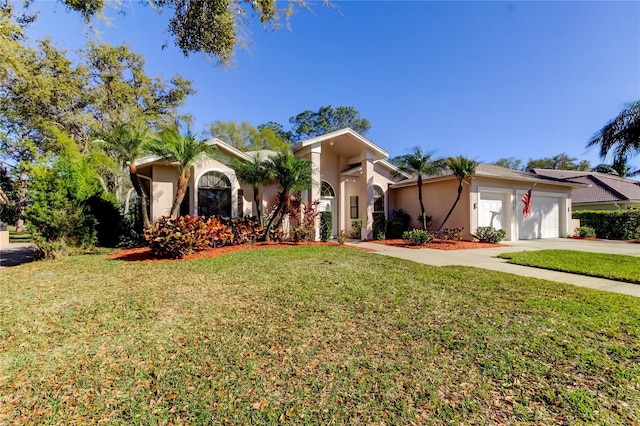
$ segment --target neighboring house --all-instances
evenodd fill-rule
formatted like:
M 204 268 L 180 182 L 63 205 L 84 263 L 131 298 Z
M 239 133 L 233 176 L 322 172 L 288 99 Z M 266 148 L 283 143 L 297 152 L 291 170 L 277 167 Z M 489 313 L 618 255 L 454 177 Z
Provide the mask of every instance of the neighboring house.
M 567 237 L 572 234 L 575 225 L 571 218 L 571 188 L 584 186 L 579 183 L 568 182 L 558 179 L 537 176 L 532 173 L 519 171 L 486 164 L 479 164 L 470 180 L 463 185 L 463 192 L 458 205 L 444 227 L 463 227 L 465 238 L 470 238 L 472 233 L 480 226 L 489 226 L 505 229 L 507 240 Z M 423 194 L 426 213 L 432 216 L 432 227 L 438 227 L 453 204 L 457 195 L 458 179 L 449 172 L 439 176 L 425 177 L 423 183 Z M 392 208 L 397 209 L 402 208 L 410 214 L 412 219 L 412 226 L 417 227 L 420 210 L 418 202 L 416 177 L 391 185 L 392 195 Z M 530 217 L 524 218 L 522 196 L 532 188 L 532 211 Z
M 538 169 L 534 169 L 536 175 L 562 179 L 568 182 L 580 183 L 586 186 L 572 189 L 572 210 L 602 210 L 635 209 L 640 208 L 640 182 L 611 175 L 597 172 Z
M 313 187 L 302 196 L 303 201 L 320 200 L 320 209 L 333 211 L 333 237 L 341 230 L 350 230 L 354 219 L 362 219 L 362 239 L 373 239 L 373 211 L 383 211 L 388 219 L 394 210 L 402 209 L 411 215 L 413 227 L 420 227 L 417 218 L 420 212 L 415 178 L 401 174 L 395 166 L 387 161 L 388 153 L 376 144 L 349 128 L 299 142 L 291 147 L 295 156 L 310 160 L 313 165 Z M 469 238 L 478 226 L 490 226 L 506 229 L 507 240 L 569 236 L 572 232 L 571 211 L 571 190 L 585 186 L 582 184 L 484 164 L 480 164 L 468 183 L 464 184 L 461 200 L 445 226 L 464 228 L 465 238 Z M 204 157 L 193 167 L 181 213 L 202 216 L 238 217 L 256 214 L 251 187 L 240 183 L 229 163 L 234 159 L 249 161 L 255 154 L 265 158 L 276 154 L 271 151 L 243 152 L 218 139 L 211 139 L 207 143 L 217 146 L 218 152 L 214 158 Z M 177 170 L 166 160 L 156 157 L 147 157 L 137 162 L 139 173 L 149 194 L 150 217 L 154 221 L 169 213 L 177 183 Z M 425 210 L 433 217 L 432 226 L 439 226 L 457 196 L 458 179 L 449 173 L 441 176 L 426 177 L 423 186 Z M 262 210 L 266 216 L 273 208 L 278 190 L 276 184 L 261 188 Z M 522 214 L 522 195 L 534 185 L 531 216 L 525 219 Z

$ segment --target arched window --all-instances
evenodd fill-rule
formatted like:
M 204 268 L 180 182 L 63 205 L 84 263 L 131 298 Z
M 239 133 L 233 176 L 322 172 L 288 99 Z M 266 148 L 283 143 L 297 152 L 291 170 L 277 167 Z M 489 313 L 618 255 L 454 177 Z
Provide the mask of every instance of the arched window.
M 321 197 L 335 197 L 335 193 L 332 186 L 327 182 L 322 180 L 321 184 L 321 188 L 320 193 Z
M 208 216 L 231 217 L 231 182 L 227 176 L 219 172 L 211 171 L 202 175 L 198 182 L 198 216 Z
M 384 192 L 382 188 L 380 186 L 374 185 L 374 211 L 377 212 L 383 212 L 385 211 L 384 202 Z

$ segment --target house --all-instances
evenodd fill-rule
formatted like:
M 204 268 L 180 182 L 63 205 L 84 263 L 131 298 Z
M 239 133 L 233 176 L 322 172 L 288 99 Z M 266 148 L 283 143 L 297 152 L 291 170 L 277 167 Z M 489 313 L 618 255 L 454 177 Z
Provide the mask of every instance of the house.
M 373 211 L 384 211 L 388 216 L 388 189 L 389 185 L 409 176 L 396 176 L 397 168 L 385 160 L 389 154 L 380 147 L 351 129 L 347 128 L 297 143 L 291 148 L 295 156 L 312 161 L 314 186 L 303 196 L 303 200 L 320 200 L 320 210 L 333 212 L 333 235 L 337 236 L 339 230 L 350 230 L 352 219 L 362 219 L 361 235 L 363 239 L 373 238 Z M 204 158 L 194 165 L 188 185 L 188 190 L 180 213 L 203 216 L 214 215 L 233 217 L 256 214 L 251 187 L 240 182 L 229 164 L 234 159 L 249 161 L 255 154 L 265 158 L 276 154 L 270 151 L 243 152 L 218 139 L 213 139 L 206 142 L 219 148 L 217 158 Z M 144 181 L 150 198 L 150 217 L 152 221 L 169 214 L 177 183 L 176 169 L 165 159 L 152 156 L 137 161 L 138 172 Z M 273 208 L 278 190 L 277 186 L 268 186 L 261 189 L 263 213 Z
M 320 210 L 333 212 L 333 235 L 337 237 L 339 230 L 350 230 L 354 219 L 362 219 L 361 238 L 373 239 L 373 211 L 383 211 L 388 219 L 394 210 L 402 209 L 411 215 L 413 227 L 419 228 L 418 216 L 420 212 L 416 179 L 402 173 L 387 160 L 389 153 L 352 129 L 346 128 L 297 143 L 291 147 L 295 156 L 310 160 L 313 166 L 313 187 L 301 196 L 304 201 L 320 200 Z M 563 237 L 572 233 L 571 208 L 571 190 L 585 184 L 482 164 L 464 185 L 461 200 L 445 227 L 464 227 L 465 238 L 471 238 L 471 233 L 480 225 L 506 229 L 507 240 L 536 238 Z M 219 149 L 215 158 L 204 157 L 194 165 L 188 184 L 188 190 L 180 213 L 202 216 L 218 215 L 226 217 L 236 217 L 256 214 L 251 187 L 240 182 L 229 165 L 232 160 L 250 161 L 254 156 L 265 158 L 276 154 L 271 151 L 243 152 L 218 139 L 206 141 Z M 154 221 L 169 213 L 177 183 L 176 168 L 164 158 L 148 157 L 137 161 L 138 170 L 149 196 L 150 217 Z M 426 212 L 434 218 L 432 224 L 437 227 L 447 214 L 457 195 L 458 179 L 450 173 L 424 178 L 423 189 Z M 273 185 L 261 188 L 262 212 L 269 212 L 274 206 L 278 188 Z M 523 218 L 521 198 L 533 186 L 532 216 Z
M 580 183 L 568 182 L 561 179 L 538 176 L 529 172 L 524 172 L 487 164 L 479 164 L 471 178 L 463 183 L 463 192 L 456 208 L 444 227 L 463 227 L 465 239 L 469 239 L 477 227 L 486 226 L 505 229 L 507 240 L 566 237 L 572 234 L 576 224 L 571 218 L 571 192 L 573 188 L 584 186 Z M 439 227 L 457 197 L 458 179 L 449 172 L 439 176 L 424 177 L 423 182 L 423 195 L 426 213 L 432 216 L 432 227 Z M 419 227 L 418 218 L 420 211 L 417 194 L 417 179 L 416 177 L 391 185 L 391 204 L 394 209 L 402 208 L 412 216 L 412 226 Z M 522 196 L 532 188 L 532 209 L 530 217 L 524 218 Z
M 538 169 L 534 169 L 534 173 L 540 176 L 562 179 L 568 182 L 581 183 L 585 186 L 572 189 L 572 210 L 604 210 L 635 209 L 640 208 L 640 182 L 611 175 L 597 172 Z

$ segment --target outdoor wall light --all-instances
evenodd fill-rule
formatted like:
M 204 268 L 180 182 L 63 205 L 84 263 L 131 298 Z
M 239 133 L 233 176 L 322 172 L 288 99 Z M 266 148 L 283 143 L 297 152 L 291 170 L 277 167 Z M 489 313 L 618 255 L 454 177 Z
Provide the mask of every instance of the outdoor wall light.
M 473 204 L 473 208 L 474 210 L 477 209 L 477 202 Z

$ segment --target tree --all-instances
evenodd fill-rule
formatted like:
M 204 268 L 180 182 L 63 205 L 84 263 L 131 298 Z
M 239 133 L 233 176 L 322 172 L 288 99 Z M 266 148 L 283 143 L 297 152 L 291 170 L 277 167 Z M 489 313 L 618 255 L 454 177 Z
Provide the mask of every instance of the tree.
M 144 229 L 151 225 L 147 209 L 147 195 L 143 188 L 135 163 L 141 157 L 148 152 L 151 136 L 146 126 L 142 124 L 130 124 L 112 124 L 110 128 L 103 132 L 102 137 L 97 141 L 103 148 L 107 152 L 111 154 L 123 164 L 128 170 L 131 183 L 138 196 Z
M 459 201 L 460 200 L 463 188 L 463 181 L 471 177 L 479 163 L 462 156 L 450 157 L 447 161 L 447 166 L 458 179 L 459 183 L 457 193 L 457 198 L 440 226 L 437 230 L 441 230 L 453 212 Z
M 150 146 L 151 151 L 164 158 L 174 163 L 178 173 L 178 181 L 174 200 L 170 212 L 171 217 L 176 218 L 179 214 L 180 207 L 187 191 L 188 183 L 190 176 L 191 168 L 202 154 L 208 154 L 212 152 L 212 147 L 202 142 L 198 142 L 195 135 L 189 130 L 183 134 L 179 123 L 176 122 L 172 124 L 163 126 L 160 132 L 152 138 Z
M 266 165 L 270 177 L 279 184 L 280 188 L 277 198 L 277 205 L 275 210 L 269 221 L 265 231 L 265 239 L 270 241 L 270 232 L 275 222 L 279 224 L 286 215 L 290 212 L 291 192 L 306 190 L 312 187 L 312 164 L 309 160 L 297 158 L 290 152 L 279 153 L 279 154 L 267 160 Z
M 613 164 L 602 164 L 598 165 L 591 170 L 597 172 L 618 176 L 623 178 L 627 178 L 634 177 L 640 175 L 640 169 L 633 170 L 627 160 L 624 156 L 621 160 L 614 160 Z
M 552 157 L 537 159 L 530 158 L 524 170 L 532 170 L 536 168 L 544 169 L 567 170 L 571 170 L 586 171 L 591 169 L 591 166 L 589 162 L 585 160 L 578 162 L 576 157 L 569 157 L 566 153 L 562 153 Z
M 514 157 L 504 157 L 492 163 L 493 164 L 497 166 L 511 169 L 516 170 L 521 170 L 523 169 L 522 160 Z
M 318 136 L 348 127 L 361 134 L 364 135 L 368 132 L 371 126 L 370 122 L 366 119 L 360 117 L 360 113 L 353 107 L 340 106 L 336 108 L 329 106 L 323 106 L 316 112 L 307 110 L 289 119 L 292 124 L 292 139 L 294 142 Z
M 292 138 L 293 136 L 291 131 L 285 131 L 283 126 L 279 123 L 271 121 L 263 124 L 258 125 L 257 128 L 259 131 L 270 130 L 281 140 L 291 144 Z
M 440 174 L 443 168 L 443 162 L 432 159 L 433 153 L 425 151 L 422 147 L 417 146 L 413 148 L 411 153 L 397 157 L 394 160 L 400 171 L 417 177 L 418 197 L 421 210 L 420 216 L 423 229 L 427 230 L 427 216 L 424 208 L 422 187 L 423 183 L 423 176 L 430 176 Z
M 611 154 L 614 163 L 623 164 L 632 156 L 640 153 L 640 99 L 629 104 L 614 118 L 610 121 L 591 137 L 587 144 L 587 148 L 599 147 L 599 156 L 604 159 Z
M 221 63 L 227 63 L 231 60 L 236 46 L 244 47 L 248 42 L 239 35 L 247 32 L 244 27 L 248 25 L 248 16 L 256 16 L 264 27 L 271 30 L 279 28 L 293 13 L 295 5 L 308 7 L 304 0 L 289 0 L 287 9 L 279 9 L 276 0 L 209 0 L 205 1 L 183 0 L 148 0 L 141 2 L 154 8 L 160 13 L 166 14 L 164 9 L 169 9 L 172 15 L 167 30 L 185 56 L 194 53 L 200 53 L 217 58 Z M 94 16 L 102 16 L 105 5 L 104 0 L 62 0 L 68 8 L 81 13 L 86 22 L 90 22 Z M 116 8 L 125 2 L 114 2 Z M 325 0 L 325 4 L 330 4 Z
M 234 122 L 224 122 L 219 120 L 210 124 L 210 128 L 209 133 L 212 137 L 216 137 L 243 151 L 261 150 L 263 149 L 279 151 L 285 150 L 289 148 L 289 143 L 283 140 L 269 127 L 256 128 L 247 122 L 238 123 Z
M 250 162 L 240 161 L 234 161 L 232 164 L 232 168 L 234 169 L 239 180 L 247 184 L 252 186 L 253 192 L 253 198 L 256 208 L 258 221 L 261 222 L 261 210 L 260 206 L 261 202 L 260 191 L 261 186 L 270 180 L 266 161 L 261 159 L 257 154 Z

